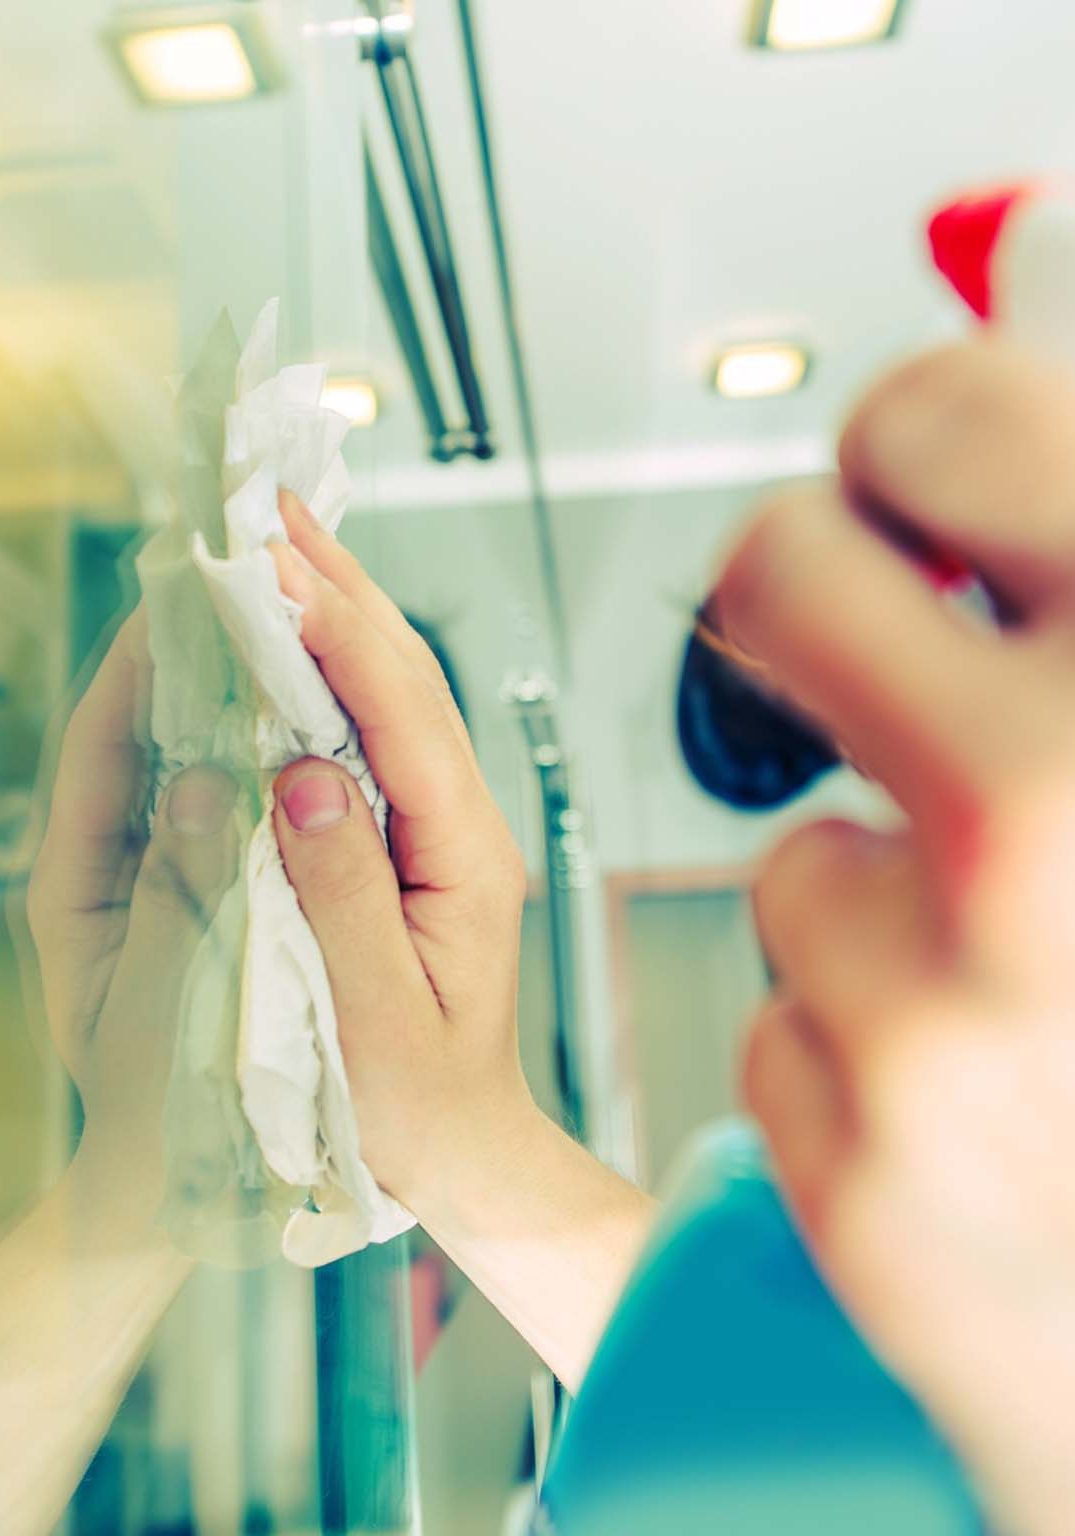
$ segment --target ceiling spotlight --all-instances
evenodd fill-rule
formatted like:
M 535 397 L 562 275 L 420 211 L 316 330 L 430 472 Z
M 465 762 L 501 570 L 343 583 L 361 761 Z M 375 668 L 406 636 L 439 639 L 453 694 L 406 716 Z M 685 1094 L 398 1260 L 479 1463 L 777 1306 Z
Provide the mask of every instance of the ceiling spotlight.
M 894 35 L 905 0 L 755 0 L 749 41 L 756 46 L 786 52 L 852 47 L 881 41 Z
M 328 378 L 321 399 L 322 405 L 346 417 L 355 428 L 368 428 L 374 425 L 379 416 L 380 402 L 375 388 L 370 380 L 359 376 L 332 375 Z
M 285 72 L 258 5 L 250 0 L 234 0 L 230 3 L 134 7 L 118 11 L 102 36 L 141 103 L 157 106 L 188 106 L 239 102 L 277 89 L 285 83 Z
M 728 398 L 751 399 L 787 394 L 799 388 L 806 379 L 810 364 L 809 356 L 801 346 L 785 343 L 761 343 L 731 346 L 718 356 L 711 379 L 716 392 Z

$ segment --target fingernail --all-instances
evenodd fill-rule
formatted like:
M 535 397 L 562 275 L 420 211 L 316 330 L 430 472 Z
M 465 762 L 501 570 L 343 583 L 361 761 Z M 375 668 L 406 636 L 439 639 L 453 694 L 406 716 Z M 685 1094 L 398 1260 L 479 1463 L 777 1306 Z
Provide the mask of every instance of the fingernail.
M 302 500 L 293 491 L 282 489 L 279 493 L 279 508 L 282 515 L 292 514 L 297 516 L 309 527 L 316 531 L 323 531 L 319 521 Z
M 238 784 L 230 774 L 214 767 L 197 767 L 186 771 L 173 782 L 167 797 L 167 818 L 172 830 L 182 836 L 193 837 L 211 836 L 221 831 L 237 800 Z
M 315 772 L 293 781 L 284 794 L 282 802 L 290 825 L 295 831 L 306 834 L 323 831 L 342 822 L 349 814 L 350 802 L 346 787 L 340 778 L 332 774 Z

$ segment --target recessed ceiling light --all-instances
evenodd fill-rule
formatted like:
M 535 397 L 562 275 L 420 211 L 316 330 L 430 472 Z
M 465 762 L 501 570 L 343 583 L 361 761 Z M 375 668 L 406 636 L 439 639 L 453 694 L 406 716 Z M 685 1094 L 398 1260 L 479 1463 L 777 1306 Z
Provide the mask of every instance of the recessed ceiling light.
M 327 380 L 322 396 L 321 405 L 346 417 L 355 428 L 370 428 L 378 419 L 380 403 L 375 387 L 370 380 L 357 376 L 336 375 Z
M 904 0 L 756 0 L 750 39 L 755 45 L 785 52 L 856 46 L 880 41 L 894 35 Z
M 802 347 L 787 343 L 761 343 L 731 346 L 718 356 L 713 373 L 713 388 L 727 398 L 746 399 L 761 398 L 789 393 L 799 388 L 805 380 L 809 369 L 809 356 Z
M 118 12 L 103 35 L 128 82 L 143 103 L 160 106 L 204 105 L 244 101 L 257 94 L 272 91 L 284 83 L 284 72 L 265 26 L 259 7 L 250 0 L 239 3 L 159 7 L 138 7 Z

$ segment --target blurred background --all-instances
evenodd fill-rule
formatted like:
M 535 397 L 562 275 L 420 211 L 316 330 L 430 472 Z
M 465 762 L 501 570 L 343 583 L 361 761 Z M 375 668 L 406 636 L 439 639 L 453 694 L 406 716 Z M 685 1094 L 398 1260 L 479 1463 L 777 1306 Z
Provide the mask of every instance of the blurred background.
M 1054 0 L 685 0 L 671 8 L 633 0 L 414 0 L 230 0 L 118 7 L 110 0 L 9 0 L 0 71 L 0 873 L 11 930 L 0 925 L 0 1232 L 10 1229 L 70 1159 L 78 1108 L 37 1012 L 17 917 L 41 822 L 34 786 L 50 736 L 134 594 L 131 556 L 170 510 L 171 392 L 223 308 L 244 336 L 266 299 L 281 296 L 286 359 L 327 365 L 326 401 L 349 415 L 354 497 L 340 534 L 446 658 L 487 774 L 532 866 L 521 1007 L 526 1064 L 543 1102 L 609 1161 L 656 1188 L 693 1128 L 734 1110 L 738 1042 L 766 980 L 744 893 L 759 854 L 791 824 L 822 809 L 883 816 L 884 806 L 846 771 L 774 779 L 762 763 L 751 811 L 720 795 L 722 730 L 681 686 L 687 645 L 714 566 L 757 499 L 782 480 L 828 473 L 839 423 L 860 389 L 897 358 L 957 333 L 964 323 L 925 260 L 924 215 L 962 187 L 1071 167 L 1075 111 L 1070 75 L 1075 15 Z M 65 1520 L 69 1532 L 398 1532 L 480 1536 L 520 1530 L 553 1407 L 551 1389 L 525 1348 L 420 1235 L 310 1277 L 280 1265 L 242 1276 L 202 1269 L 182 1293 Z

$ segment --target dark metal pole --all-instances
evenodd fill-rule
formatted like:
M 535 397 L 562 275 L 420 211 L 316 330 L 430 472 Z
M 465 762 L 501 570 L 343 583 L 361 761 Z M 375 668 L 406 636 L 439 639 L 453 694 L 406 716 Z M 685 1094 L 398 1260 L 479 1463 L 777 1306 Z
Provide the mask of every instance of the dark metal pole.
M 385 104 L 458 380 L 473 439 L 467 449 L 480 459 L 491 459 L 495 454 L 484 397 L 475 366 L 465 307 L 431 142 L 415 73 L 408 57 L 379 46 L 374 54 Z
M 378 177 L 368 151 L 365 160 L 370 251 L 376 276 L 423 414 L 434 458 L 446 462 L 455 456 L 454 444 L 456 436 L 448 427 L 423 343 L 410 292 L 391 229 Z
M 407 1536 L 416 1529 L 413 1406 L 414 1379 L 411 1337 L 409 1240 L 405 1235 L 385 1245 L 374 1246 L 315 1272 L 317 1347 L 318 1427 L 322 1536 Z
M 517 710 L 541 789 L 545 856 L 547 875 L 548 926 L 553 974 L 555 1011 L 554 1044 L 558 1083 L 565 1128 L 584 1142 L 589 1130 L 579 1011 L 579 983 L 577 890 L 588 878 L 589 867 L 582 830 L 583 819 L 573 802 L 567 760 L 562 746 L 554 710 L 556 690 L 552 683 L 539 675 L 513 679 L 505 689 L 505 699 Z

